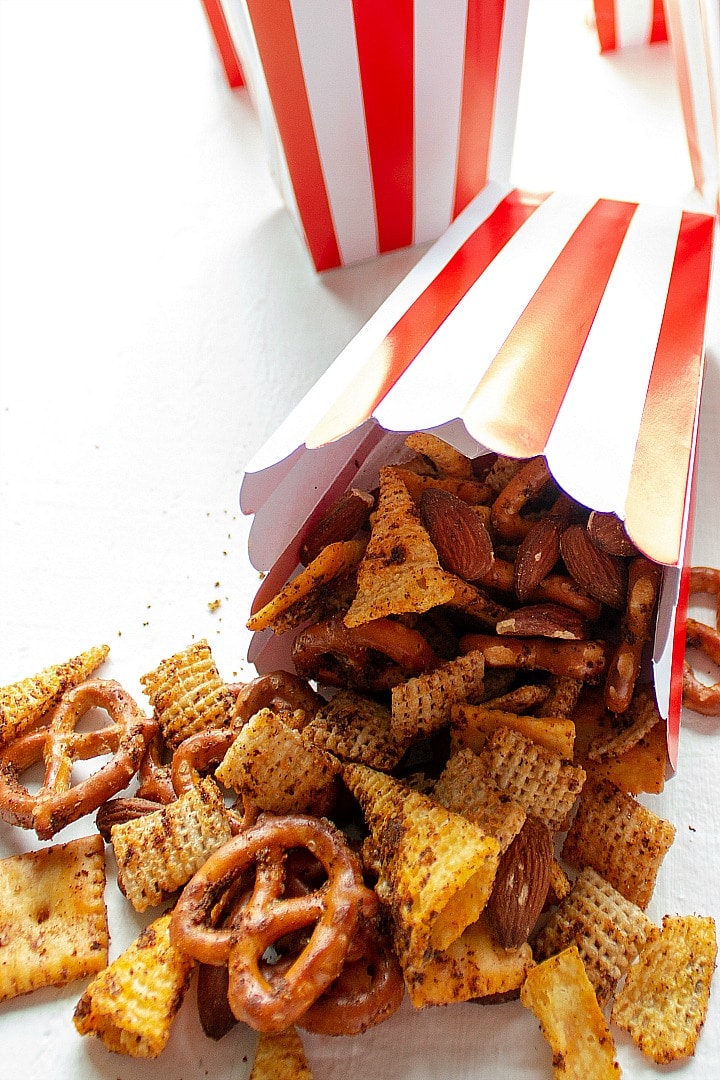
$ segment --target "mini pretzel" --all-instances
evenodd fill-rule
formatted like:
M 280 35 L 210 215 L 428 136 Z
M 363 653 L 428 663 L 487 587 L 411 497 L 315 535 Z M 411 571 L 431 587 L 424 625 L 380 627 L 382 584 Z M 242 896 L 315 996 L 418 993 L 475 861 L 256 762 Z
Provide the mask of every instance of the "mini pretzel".
M 547 671 L 557 676 L 568 676 L 592 683 L 601 677 L 607 666 L 607 645 L 600 641 L 553 640 L 536 637 L 521 637 L 511 638 L 469 633 L 460 638 L 459 646 L 462 653 L 479 650 L 483 653 L 487 668 L 508 668 Z
M 607 708 L 614 713 L 623 713 L 628 709 L 640 671 L 643 649 L 650 636 L 651 622 L 657 599 L 661 578 L 660 567 L 640 555 L 629 562 L 626 609 L 621 622 L 620 640 L 609 663 L 605 686 L 604 698 Z
M 127 785 L 137 770 L 141 758 L 156 729 L 156 724 L 142 715 L 134 701 L 116 681 L 96 679 L 85 682 L 63 696 L 47 728 L 38 730 L 13 742 L 0 754 L 0 817 L 22 827 L 34 829 L 41 841 L 49 839 L 70 823 L 95 810 Z M 113 723 L 95 731 L 76 734 L 75 725 L 90 709 L 96 707 L 105 710 Z M 72 787 L 73 762 L 111 754 L 112 759 L 84 780 Z M 38 791 L 32 795 L 19 781 L 20 774 L 43 758 L 45 763 L 44 781 Z
M 174 797 L 179 797 L 193 787 L 197 786 L 203 774 L 221 762 L 237 734 L 238 728 L 220 728 L 197 732 L 182 741 L 173 754 L 171 765 L 171 779 Z M 246 796 L 240 796 L 235 805 L 227 808 L 234 836 L 256 822 L 259 810 Z
M 306 716 L 306 723 L 313 719 L 319 707 L 325 704 L 324 699 L 314 691 L 306 680 L 293 673 L 281 670 L 268 673 L 258 677 L 239 688 L 232 714 L 233 720 L 245 723 L 262 708 L 268 707 L 273 709 L 293 712 L 301 708 Z
M 715 628 L 691 618 L 686 619 L 686 645 L 700 648 L 715 664 L 720 665 L 720 569 L 700 566 L 691 568 L 690 577 L 690 593 L 705 592 L 716 595 L 717 601 Z M 689 708 L 703 715 L 716 716 L 720 715 L 720 681 L 713 684 L 704 684 L 697 679 L 690 663 L 686 659 L 683 671 L 683 703 Z
M 365 689 L 389 689 L 409 676 L 416 675 L 436 667 L 437 659 L 431 647 L 421 633 L 392 618 L 381 618 L 348 629 L 341 614 L 301 630 L 294 641 L 292 655 L 298 674 L 337 686 L 353 686 Z M 381 653 L 391 664 L 375 671 L 369 657 L 372 652 Z
M 163 758 L 165 746 L 162 733 L 159 726 L 141 759 L 138 771 L 139 788 L 136 793 L 138 797 L 162 804 L 166 804 L 173 801 L 176 797 L 171 778 L 170 765 L 163 762 Z
M 536 457 L 525 462 L 519 470 L 496 497 L 491 509 L 491 524 L 496 534 L 504 540 L 513 543 L 522 541 L 533 525 L 532 519 L 523 517 L 521 512 L 529 500 L 540 493 L 552 478 L 544 458 Z
M 229 966 L 228 1000 L 234 1016 L 259 1031 L 279 1031 L 296 1022 L 338 976 L 346 958 L 362 910 L 375 895 L 363 883 L 361 865 L 338 830 L 327 821 L 299 815 L 264 819 L 216 850 L 185 887 L 172 915 L 171 941 L 201 963 Z M 284 852 L 294 848 L 307 848 L 322 863 L 329 880 L 319 889 L 297 897 L 284 895 Z M 255 883 L 247 900 L 240 904 L 228 927 L 210 925 L 214 909 L 227 888 L 254 863 L 256 868 Z M 313 926 L 309 939 L 287 970 L 271 975 L 260 965 L 266 950 L 287 934 Z
M 361 929 L 339 976 L 298 1021 L 298 1026 L 313 1033 L 327 1035 L 357 1035 L 384 1021 L 400 1007 L 404 993 L 404 982 L 401 968 L 388 937 L 380 933 L 377 927 L 368 924 Z

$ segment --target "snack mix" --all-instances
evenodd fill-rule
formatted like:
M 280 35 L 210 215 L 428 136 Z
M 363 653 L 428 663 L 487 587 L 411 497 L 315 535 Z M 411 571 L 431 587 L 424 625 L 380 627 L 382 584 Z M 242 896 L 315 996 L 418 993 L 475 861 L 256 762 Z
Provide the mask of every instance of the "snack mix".
M 272 671 L 240 685 L 223 680 L 205 639 L 163 660 L 139 679 L 150 705 L 150 717 L 119 684 L 96 675 L 109 651 L 104 645 L 0 690 L 0 819 L 52 843 L 44 849 L 0 859 L 0 1000 L 88 978 L 70 1022 L 117 1054 L 155 1059 L 168 1044 L 174 1018 L 193 985 L 201 1027 L 209 1039 L 227 1038 L 238 1023 L 259 1033 L 252 1079 L 312 1076 L 300 1032 L 356 1036 L 394 1016 L 406 995 L 413 1009 L 470 1001 L 492 1004 L 518 1000 L 531 1011 L 552 1051 L 553 1076 L 619 1077 L 612 1026 L 627 1031 L 647 1059 L 663 1065 L 692 1055 L 705 1019 L 718 946 L 712 917 L 668 915 L 657 926 L 646 912 L 676 829 L 637 798 L 662 792 L 666 774 L 666 734 L 646 664 L 663 572 L 634 547 L 618 517 L 585 509 L 557 487 L 542 457 L 521 461 L 490 454 L 473 461 L 433 435 L 413 432 L 398 463 L 382 466 L 376 491 L 350 490 L 309 524 L 300 546 L 300 568 L 278 592 L 249 615 L 250 631 L 289 636 L 292 671 Z M 107 847 L 113 851 L 118 887 L 133 909 L 152 918 L 126 951 L 109 963 L 105 889 Z M 697 711 L 720 716 L 720 685 L 700 682 L 686 661 L 683 701 Z M 719 629 L 688 619 L 687 640 L 720 664 Z M 693 568 L 690 591 L 720 596 L 720 570 Z M 91 707 L 107 713 L 108 725 L 85 733 L 75 727 Z M 88 780 L 72 785 L 72 761 L 104 760 Z M 88 836 L 65 843 L 54 840 L 68 824 L 87 817 Z M 44 780 L 30 792 L 22 774 L 44 761 Z

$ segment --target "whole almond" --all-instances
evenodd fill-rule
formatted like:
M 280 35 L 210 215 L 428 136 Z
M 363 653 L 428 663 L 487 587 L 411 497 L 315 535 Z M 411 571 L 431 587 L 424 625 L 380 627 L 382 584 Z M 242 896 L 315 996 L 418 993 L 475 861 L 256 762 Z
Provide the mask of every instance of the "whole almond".
M 436 488 L 424 491 L 420 501 L 420 518 L 437 551 L 440 564 L 446 570 L 469 582 L 475 581 L 489 570 L 493 561 L 493 549 L 491 537 L 480 516 L 466 503 L 451 492 Z
M 374 504 L 373 495 L 359 489 L 352 488 L 347 491 L 327 509 L 312 527 L 302 543 L 299 554 L 301 563 L 306 566 L 330 543 L 352 539 L 358 531 L 367 523 Z
M 633 556 L 638 554 L 637 548 L 630 539 L 627 534 L 623 523 L 617 515 L 611 512 L 604 512 L 592 511 L 587 522 L 587 531 L 598 548 L 606 553 L 617 556 Z
M 237 1020 L 231 1010 L 228 1000 L 229 973 L 227 964 L 214 966 L 200 963 L 198 967 L 197 984 L 197 1004 L 198 1014 L 203 1031 L 208 1038 L 218 1041 L 237 1024 Z
M 500 858 L 493 888 L 486 910 L 491 929 L 498 944 L 507 949 L 517 949 L 527 940 L 544 906 L 550 882 L 553 854 L 552 836 L 546 824 L 529 815 L 520 831 Z
M 498 635 L 539 636 L 567 640 L 584 640 L 589 637 L 588 623 L 579 612 L 559 604 L 547 603 L 538 603 L 517 608 L 495 624 L 495 628 Z
M 129 797 L 119 797 L 111 799 L 100 806 L 96 814 L 95 822 L 98 830 L 106 842 L 110 842 L 110 833 L 113 826 L 119 824 L 145 816 L 162 808 L 162 804 L 146 799 L 135 796 Z
M 562 535 L 560 544 L 562 557 L 569 573 L 579 585 L 609 607 L 618 610 L 624 610 L 627 587 L 627 563 L 623 558 L 606 553 L 597 547 L 584 526 L 577 524 L 568 527 Z
M 550 573 L 560 557 L 560 538 L 566 525 L 559 517 L 548 516 L 535 522 L 520 545 L 514 562 L 514 586 L 516 594 L 521 601 L 526 601 L 543 579 Z

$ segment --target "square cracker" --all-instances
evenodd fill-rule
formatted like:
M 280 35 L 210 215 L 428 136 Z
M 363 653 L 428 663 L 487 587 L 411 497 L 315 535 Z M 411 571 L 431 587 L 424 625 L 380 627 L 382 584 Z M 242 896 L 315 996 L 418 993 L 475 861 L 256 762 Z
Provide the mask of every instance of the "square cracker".
M 577 948 L 572 946 L 531 969 L 521 989 L 521 1002 L 535 1014 L 539 1021 L 543 1034 L 553 1051 L 553 1076 L 573 1078 L 586 1077 L 596 1080 L 614 1080 L 622 1075 L 615 1057 L 615 1045 L 606 1020 L 599 1006 Z
M 99 834 L 9 857 L 0 862 L 0 1002 L 48 986 L 61 986 L 99 971 L 106 965 L 109 940 L 104 894 L 106 875 L 104 842 Z
M 608 780 L 589 779 L 584 786 L 576 814 L 564 842 L 562 855 L 566 862 L 577 868 L 591 866 L 629 900 L 644 909 L 649 903 L 661 863 L 675 836 L 675 828 Z
M 711 984 L 717 955 L 715 922 L 711 917 L 691 916 L 665 916 L 660 934 L 648 943 L 640 955 L 638 962 L 630 968 L 624 985 L 616 997 L 611 1016 L 613 1021 L 628 1032 L 642 1051 L 658 1064 L 665 1064 L 692 1055 L 706 1017 Z

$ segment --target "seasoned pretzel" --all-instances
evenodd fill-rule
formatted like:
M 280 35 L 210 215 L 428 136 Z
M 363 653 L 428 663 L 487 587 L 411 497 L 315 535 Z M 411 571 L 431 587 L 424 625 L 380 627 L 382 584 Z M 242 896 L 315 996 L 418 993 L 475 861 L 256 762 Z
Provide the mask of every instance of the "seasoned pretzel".
M 715 595 L 717 600 L 715 623 L 713 627 L 692 618 L 686 619 L 686 644 L 701 649 L 715 664 L 720 665 L 720 569 L 702 566 L 691 568 L 690 577 L 690 594 L 703 592 Z M 720 681 L 713 684 L 704 684 L 697 679 L 689 661 L 685 659 L 683 671 L 683 704 L 694 711 L 704 715 L 715 716 L 720 715 Z
M 306 723 L 313 719 L 319 707 L 325 704 L 324 699 L 314 691 L 307 681 L 294 673 L 280 670 L 265 674 L 240 687 L 232 713 L 233 721 L 247 722 L 252 716 L 263 708 L 268 707 L 273 709 L 293 712 L 301 708 L 306 716 Z
M 520 637 L 512 638 L 470 633 L 460 639 L 459 646 L 462 654 L 478 649 L 483 653 L 487 667 L 511 668 L 533 670 L 545 670 L 557 676 L 568 676 L 590 682 L 596 682 L 603 674 L 607 665 L 608 648 L 604 642 L 596 641 L 555 640 L 532 637 Z
M 642 556 L 636 556 L 629 563 L 626 608 L 621 622 L 620 639 L 609 662 L 604 691 L 605 704 L 612 713 L 623 713 L 628 709 L 640 671 L 643 649 L 650 636 L 652 618 L 655 608 L 661 580 L 661 567 Z
M 114 680 L 88 680 L 63 695 L 48 726 L 14 741 L 0 754 L 0 818 L 25 828 L 34 829 L 41 841 L 49 839 L 70 823 L 95 810 L 127 785 L 137 770 L 140 760 L 156 730 L 155 722 L 144 717 L 130 695 Z M 97 771 L 76 785 L 72 785 L 73 762 L 110 754 L 114 757 Z M 110 725 L 91 732 L 76 733 L 75 726 L 88 711 L 96 707 L 105 710 L 112 721 Z M 20 774 L 43 758 L 45 765 L 44 780 L 38 791 L 32 795 L 19 781 Z
M 522 541 L 533 525 L 532 519 L 522 516 L 521 512 L 528 501 L 540 493 L 552 479 L 545 458 L 536 457 L 526 461 L 498 495 L 491 507 L 491 524 L 496 534 L 504 540 L 513 543 Z
M 229 964 L 228 1000 L 234 1016 L 260 1031 L 279 1031 L 296 1022 L 337 977 L 345 961 L 361 913 L 376 901 L 374 893 L 363 884 L 360 862 L 338 830 L 325 820 L 296 815 L 263 819 L 216 850 L 183 890 L 171 918 L 171 941 L 199 962 L 219 966 Z M 329 880 L 319 889 L 300 897 L 284 895 L 284 852 L 294 848 L 307 848 L 322 864 Z M 313 926 L 311 936 L 287 970 L 270 976 L 260 966 L 265 951 L 285 935 Z M 209 925 L 217 903 L 234 881 L 255 863 L 257 869 L 251 895 L 239 905 L 228 927 Z
M 165 745 L 163 735 L 158 725 L 156 733 L 149 743 L 138 768 L 138 776 L 139 786 L 136 794 L 140 798 L 163 804 L 173 801 L 176 797 L 172 782 L 169 763 L 163 763 Z
M 430 645 L 421 633 L 392 618 L 382 618 L 348 629 L 341 614 L 327 620 L 310 626 L 300 631 L 293 645 L 292 656 L 298 674 L 307 678 L 314 678 L 329 685 L 350 686 L 366 689 L 390 689 L 408 676 L 417 675 L 436 666 L 437 659 Z M 380 668 L 372 665 L 370 658 L 371 653 L 380 653 L 391 663 Z
M 389 1018 L 400 1006 L 404 993 L 404 982 L 401 968 L 388 937 L 380 933 L 376 926 L 368 924 L 362 927 L 338 977 L 331 985 L 309 1008 L 298 1022 L 298 1026 L 313 1033 L 327 1035 L 358 1035 Z
M 193 787 L 197 786 L 203 774 L 221 762 L 238 733 L 238 728 L 220 728 L 198 732 L 182 741 L 173 754 L 171 765 L 171 781 L 175 797 L 179 797 Z M 240 796 L 234 806 L 228 808 L 232 832 L 234 836 L 257 821 L 258 810 L 250 799 Z

